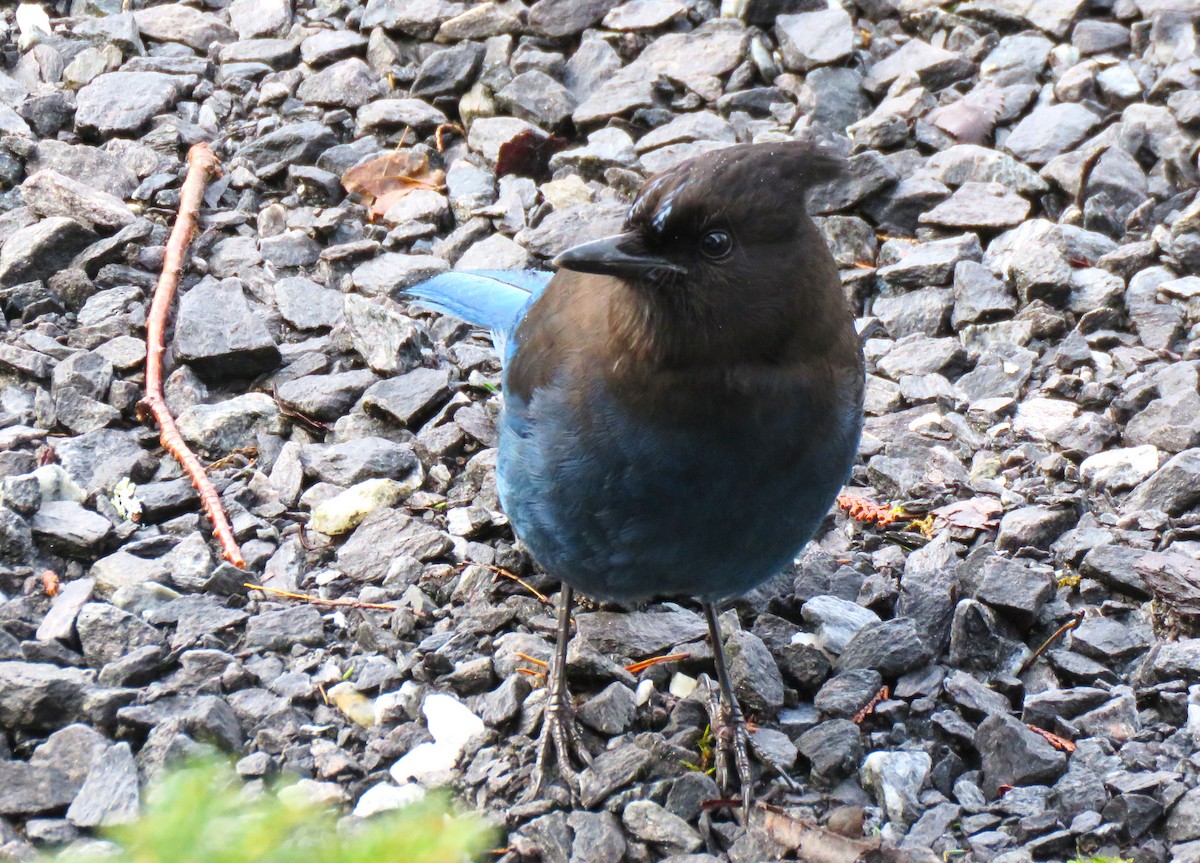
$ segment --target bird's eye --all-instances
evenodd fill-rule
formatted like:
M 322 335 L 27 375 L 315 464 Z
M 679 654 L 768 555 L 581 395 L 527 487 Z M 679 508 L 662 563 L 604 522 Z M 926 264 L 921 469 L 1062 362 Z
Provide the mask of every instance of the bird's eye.
M 707 257 L 713 260 L 719 260 L 728 256 L 732 250 L 733 240 L 730 234 L 723 230 L 712 230 L 705 233 L 701 239 L 700 246 L 702 253 Z

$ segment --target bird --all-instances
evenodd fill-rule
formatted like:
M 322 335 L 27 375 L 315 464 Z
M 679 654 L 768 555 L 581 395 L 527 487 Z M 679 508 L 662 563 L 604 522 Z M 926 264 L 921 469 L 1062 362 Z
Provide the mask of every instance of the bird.
M 560 581 L 555 648 L 547 677 L 548 692 L 534 769 L 534 794 L 546 787 L 552 761 L 572 793 L 590 756 L 577 734 L 565 671 L 574 592 L 627 605 L 659 597 L 698 600 L 709 628 L 719 694 L 710 688 L 718 750 L 717 777 L 724 792 L 737 774 L 744 812 L 753 800 L 749 753 L 773 767 L 753 742 L 733 689 L 718 620 L 718 605 L 757 587 L 789 566 L 823 521 L 855 462 L 863 417 L 864 366 L 861 345 L 833 256 L 806 208 L 806 192 L 836 175 L 844 163 L 807 140 L 735 145 L 702 154 L 647 179 L 632 202 L 620 233 L 574 246 L 552 259 L 557 271 L 449 271 L 407 290 L 417 304 L 489 329 L 502 363 L 497 479 L 498 496 L 515 534 L 544 572 Z

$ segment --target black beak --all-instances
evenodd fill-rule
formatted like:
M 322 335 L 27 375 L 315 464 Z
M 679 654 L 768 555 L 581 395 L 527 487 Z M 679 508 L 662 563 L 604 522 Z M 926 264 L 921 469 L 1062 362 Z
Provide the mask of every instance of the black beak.
M 615 276 L 630 279 L 657 281 L 673 274 L 681 274 L 685 272 L 684 268 L 662 257 L 647 251 L 642 240 L 636 233 L 628 232 L 577 245 L 561 253 L 552 262 L 558 267 L 585 273 Z

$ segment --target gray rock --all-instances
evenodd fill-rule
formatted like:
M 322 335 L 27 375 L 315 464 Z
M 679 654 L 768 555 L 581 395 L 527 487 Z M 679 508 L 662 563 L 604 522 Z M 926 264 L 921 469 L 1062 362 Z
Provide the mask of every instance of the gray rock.
M 403 290 L 449 269 L 448 263 L 437 256 L 420 254 L 384 253 L 356 267 L 351 275 L 355 287 L 368 297 L 392 295 L 400 296 Z
M 81 714 L 84 696 L 93 679 L 93 673 L 74 668 L 62 668 L 49 664 L 11 661 L 0 663 L 0 724 L 11 729 L 48 730 L 58 728 L 75 720 Z
M 1131 626 L 1109 617 L 1094 616 L 1087 617 L 1071 630 L 1069 642 L 1071 649 L 1104 663 L 1111 663 L 1126 660 L 1144 651 L 1148 645 L 1149 639 L 1143 628 Z
M 609 11 L 601 22 L 605 28 L 623 31 L 650 30 L 659 28 L 687 13 L 686 7 L 678 0 L 631 0 Z
M 737 698 L 746 710 L 761 717 L 773 717 L 783 705 L 784 695 L 783 680 L 776 662 L 760 638 L 749 632 L 738 630 L 725 637 L 725 648 L 729 664 L 729 671 Z
M 245 644 L 248 649 L 288 652 L 294 644 L 317 646 L 325 643 L 323 620 L 319 611 L 310 605 L 298 605 L 293 607 L 254 615 L 249 618 L 245 631 Z
M 1165 823 L 1166 837 L 1169 842 L 1180 843 L 1200 839 L 1200 786 L 1190 790 L 1181 797 L 1171 810 Z
M 363 35 L 352 30 L 320 30 L 306 37 L 300 45 L 300 55 L 303 62 L 315 67 L 324 66 L 365 52 L 369 40 Z
M 699 833 L 682 819 L 667 810 L 658 804 L 648 800 L 636 800 L 627 804 L 622 813 L 622 822 L 629 833 L 639 840 L 661 846 L 670 851 L 691 852 L 700 848 L 704 841 Z
M 989 716 L 981 723 L 976 733 L 974 742 L 982 757 L 984 779 L 989 789 L 996 789 L 1003 785 L 1017 786 L 1053 783 L 1066 769 L 1066 757 L 1042 737 L 1011 716 L 996 713 Z
M 914 334 L 937 336 L 943 333 L 954 306 L 953 295 L 949 288 L 930 288 L 907 292 L 892 296 L 880 296 L 875 299 L 871 308 L 872 313 L 878 317 L 890 336 L 898 338 Z
M 169 581 L 169 571 L 166 563 L 159 559 L 140 558 L 123 549 L 97 560 L 90 570 L 90 577 L 94 580 L 96 595 L 107 599 L 123 588 L 136 588 L 149 582 L 164 583 Z
M 1072 509 L 1057 508 L 1044 506 L 1026 506 L 1006 513 L 1001 520 L 996 542 L 997 549 L 1016 551 L 1025 547 L 1040 548 L 1047 548 L 1066 530 L 1073 526 L 1077 518 L 1077 513 Z
M 297 96 L 307 102 L 324 106 L 357 108 L 366 104 L 379 95 L 380 85 L 378 77 L 362 59 L 354 57 L 338 62 L 304 78 L 297 90 Z
M 642 658 L 656 654 L 674 646 L 697 640 L 707 634 L 707 627 L 703 618 L 692 612 L 681 609 L 674 609 L 669 611 L 617 613 L 609 612 L 588 612 L 575 615 L 577 639 L 593 651 L 604 655 L 626 658 Z
M 633 692 L 621 682 L 615 682 L 579 706 L 576 715 L 580 722 L 609 737 L 615 736 L 624 732 L 630 727 L 636 716 L 636 706 Z
M 574 811 L 568 817 L 568 823 L 573 832 L 573 837 L 570 861 L 574 863 L 620 863 L 625 854 L 627 844 L 616 817 L 610 812 L 596 812 Z
M 775 32 L 785 67 L 795 71 L 806 71 L 814 67 L 837 62 L 850 55 L 855 45 L 855 34 L 850 15 L 839 6 L 792 15 L 782 15 L 775 19 Z
M 158 630 L 133 615 L 106 603 L 93 603 L 83 606 L 78 614 L 76 626 L 84 655 L 90 665 L 98 669 L 139 647 L 147 646 L 166 647 L 166 642 Z
M 278 367 L 282 355 L 259 315 L 252 312 L 238 279 L 228 279 L 218 282 L 209 280 L 198 284 L 182 295 L 176 323 L 175 352 L 177 357 L 190 365 L 202 376 L 215 380 L 231 377 L 252 377 Z
M 868 624 L 858 631 L 841 652 L 836 665 L 842 669 L 871 668 L 888 677 L 896 677 L 922 666 L 931 658 L 930 652 L 924 643 L 913 619 L 901 617 L 890 620 Z
M 1004 281 L 995 276 L 988 268 L 974 261 L 962 261 L 954 267 L 954 307 L 950 323 L 957 329 L 965 323 L 984 323 L 1009 316 L 1017 310 L 1017 298 Z
M 426 332 L 404 314 L 398 304 L 386 298 L 370 299 L 351 294 L 345 297 L 344 310 L 346 324 L 353 348 L 373 371 L 388 374 L 409 370 L 420 362 L 422 350 L 430 345 Z
M 618 4 L 618 0 L 539 0 L 529 8 L 529 24 L 537 32 L 544 36 L 555 37 L 575 35 L 598 22 Z
M 290 277 L 279 280 L 275 285 L 275 296 L 280 313 L 288 323 L 300 330 L 331 328 L 343 320 L 343 294 L 324 288 L 303 277 Z
M 114 528 L 109 520 L 73 501 L 45 501 L 30 522 L 34 535 L 49 547 L 63 554 L 71 556 L 86 556 L 94 553 L 104 545 Z
M 0 287 L 9 287 L 33 281 L 47 279 L 68 266 L 73 258 L 95 240 L 95 234 L 83 223 L 72 218 L 56 216 L 43 219 L 35 224 L 19 229 L 5 240 L 0 251 Z
M 949 338 L 930 338 L 917 333 L 898 340 L 893 347 L 877 364 L 879 371 L 888 378 L 899 381 L 903 376 L 936 373 L 951 375 L 965 364 L 967 354 L 957 339 Z
M 300 460 L 306 474 L 321 481 L 344 487 L 348 487 L 367 479 L 380 478 L 398 479 L 408 474 L 418 463 L 411 445 L 395 443 L 379 437 L 366 437 L 355 440 L 332 444 L 311 444 L 301 447 Z
M 867 755 L 860 770 L 860 777 L 863 787 L 874 795 L 880 807 L 889 821 L 907 826 L 917 820 L 923 808 L 918 797 L 932 770 L 932 760 L 929 754 L 922 752 L 894 751 L 876 751 Z
M 865 87 L 874 92 L 882 92 L 892 82 L 902 75 L 915 73 L 926 87 L 938 89 L 970 75 L 974 70 L 974 64 L 957 52 L 938 47 L 919 39 L 913 38 L 906 42 L 898 50 L 872 65 L 864 82 Z
M 363 395 L 362 404 L 366 411 L 388 418 L 406 427 L 415 429 L 434 413 L 449 396 L 447 371 L 433 369 L 417 368 L 399 376 L 382 381 L 371 386 Z
M 51 169 L 46 169 L 30 175 L 21 186 L 22 197 L 28 206 L 42 216 L 58 216 L 75 218 L 95 230 L 107 229 L 114 231 L 131 224 L 136 220 L 135 215 L 121 199 Z
M 43 170 L 54 170 L 64 175 L 121 199 L 130 197 L 138 185 L 139 179 L 130 168 L 109 152 L 83 144 L 72 145 L 56 140 L 43 140 L 38 143 L 30 155 L 27 165 L 27 172 L 31 175 Z
M 447 118 L 442 111 L 420 99 L 404 98 L 406 99 L 379 99 L 362 106 L 356 116 L 356 129 L 359 135 L 364 135 L 408 127 L 418 130 L 427 130 L 447 122 Z
M 74 632 L 76 618 L 80 610 L 91 598 L 94 582 L 92 578 L 80 578 L 61 584 L 59 592 L 52 599 L 50 608 L 37 629 L 36 636 L 38 640 L 47 641 L 56 640 L 65 641 L 71 638 Z
M 356 582 L 379 581 L 389 575 L 391 562 L 406 557 L 426 561 L 443 556 L 453 545 L 447 536 L 421 522 L 395 510 L 381 509 L 373 512 L 356 528 L 350 538 L 338 551 L 336 567 Z
M 855 603 L 833 596 L 823 595 L 813 597 L 805 602 L 802 608 L 804 620 L 815 627 L 819 645 L 829 653 L 840 654 L 858 631 L 869 624 L 878 623 L 880 619 L 874 612 Z
M 135 11 L 133 17 L 142 36 L 153 41 L 180 42 L 202 53 L 206 52 L 211 44 L 235 41 L 238 35 L 215 15 L 206 13 L 181 3 L 172 3 Z
M 1044 568 L 998 556 L 991 556 L 984 561 L 974 593 L 975 598 L 1013 616 L 1018 620 L 1028 625 L 1034 621 L 1043 607 L 1054 595 L 1054 573 Z
M 1042 165 L 1079 143 L 1100 123 L 1100 117 L 1076 102 L 1038 106 L 1018 124 L 1004 142 L 1004 148 L 1019 159 L 1034 165 Z
M 483 49 L 477 43 L 465 42 L 453 47 L 440 50 L 429 55 L 421 65 L 411 91 L 413 95 L 428 98 L 461 94 L 469 87 L 478 72 L 483 56 Z
M 862 755 L 862 745 L 860 727 L 848 719 L 834 719 L 820 723 L 802 734 L 797 741 L 798 751 L 810 761 L 812 780 L 819 785 L 828 786 L 845 777 L 852 775 L 858 768 Z
M 576 99 L 568 89 L 549 75 L 537 70 L 529 70 L 516 75 L 507 85 L 495 94 L 498 107 L 514 116 L 538 125 L 546 129 L 553 129 L 570 117 L 576 106 Z
M 236 151 L 235 158 L 243 159 L 261 175 L 269 175 L 285 170 L 288 165 L 313 165 L 318 156 L 338 143 L 332 131 L 321 122 L 302 122 L 285 125 L 251 141 Z
M 948 228 L 971 228 L 994 229 L 1008 227 L 1019 224 L 1030 212 L 1030 203 L 1001 184 L 994 182 L 966 182 L 947 199 L 919 217 L 920 224 L 930 224 Z
M 263 393 L 248 393 L 211 405 L 194 405 L 181 412 L 177 418 L 177 424 L 183 437 L 191 444 L 210 454 L 227 454 L 237 448 L 257 446 L 259 434 L 281 435 L 287 426 L 274 399 Z
M 225 699 L 214 695 L 190 695 L 186 696 L 167 696 L 149 704 L 123 707 L 117 711 L 117 720 L 138 730 L 147 731 L 168 723 L 175 725 L 194 741 L 214 744 L 227 751 L 239 751 L 243 744 L 244 736 L 238 717 Z M 141 756 L 146 757 L 146 747 L 142 748 Z
M 109 491 L 125 476 L 137 483 L 148 479 L 156 464 L 155 460 L 138 445 L 136 437 L 129 432 L 112 429 L 103 429 L 58 441 L 55 448 L 60 464 L 67 474 L 89 494 L 98 491 Z
M 983 251 L 975 234 L 965 234 L 960 236 L 913 245 L 902 253 L 899 259 L 880 267 L 877 276 L 899 287 L 921 287 L 927 285 L 949 285 L 956 266 L 962 261 L 981 262 Z
M 878 695 L 883 684 L 882 675 L 872 668 L 853 668 L 841 671 L 824 683 L 813 698 L 813 705 L 825 717 L 851 719 Z
M 82 134 L 106 137 L 117 135 L 135 135 L 147 125 L 152 118 L 171 109 L 182 94 L 178 77 L 158 72 L 144 71 L 140 72 L 112 72 L 99 75 L 78 92 L 76 100 L 75 125 Z
M 0 796 L 0 815 L 12 815 L 27 816 L 50 812 L 68 805 L 75 795 L 77 788 L 62 771 L 53 766 L 32 764 L 19 761 L 0 761 L 0 784 L 4 789 L 4 794 Z
M 322 420 L 335 420 L 346 414 L 364 392 L 379 380 L 370 370 L 359 370 L 323 375 L 307 375 L 281 384 L 276 391 L 276 397 L 281 404 L 303 415 Z
M 1177 454 L 1170 459 L 1149 478 L 1138 485 L 1130 494 L 1122 508 L 1125 512 L 1136 512 L 1146 510 L 1159 510 L 1171 515 L 1178 515 L 1195 506 L 1200 500 L 1200 449 L 1189 449 Z
M 133 822 L 140 814 L 140 805 L 137 767 L 128 743 L 122 742 L 109 747 L 93 766 L 67 811 L 67 820 L 79 827 L 105 827 Z

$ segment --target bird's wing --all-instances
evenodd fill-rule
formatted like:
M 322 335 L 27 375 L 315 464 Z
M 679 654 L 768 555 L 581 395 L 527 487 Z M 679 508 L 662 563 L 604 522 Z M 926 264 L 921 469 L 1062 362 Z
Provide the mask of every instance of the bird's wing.
M 545 288 L 553 274 L 543 270 L 510 271 L 504 270 L 474 270 L 444 273 L 406 290 L 421 306 L 455 316 L 471 324 L 488 328 L 501 358 L 506 360 L 506 346 L 509 336 L 528 306 Z

